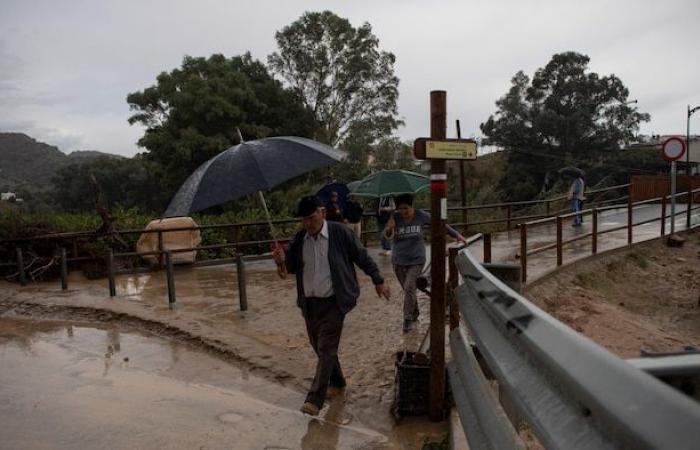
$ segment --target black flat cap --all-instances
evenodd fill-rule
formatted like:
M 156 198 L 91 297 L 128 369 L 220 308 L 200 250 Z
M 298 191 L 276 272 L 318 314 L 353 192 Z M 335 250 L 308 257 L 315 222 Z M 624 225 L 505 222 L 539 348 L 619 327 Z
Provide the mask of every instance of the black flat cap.
M 317 208 L 325 206 L 318 196 L 312 195 L 301 198 L 298 204 L 296 215 L 298 217 L 307 217 L 311 215 L 315 212 Z

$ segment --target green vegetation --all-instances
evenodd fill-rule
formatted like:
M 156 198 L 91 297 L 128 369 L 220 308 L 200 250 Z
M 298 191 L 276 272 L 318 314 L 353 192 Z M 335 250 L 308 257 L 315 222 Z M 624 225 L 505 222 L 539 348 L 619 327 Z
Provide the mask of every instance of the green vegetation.
M 627 103 L 629 92 L 620 79 L 614 75 L 602 76 L 588 71 L 589 57 L 578 53 L 568 52 L 554 55 L 546 66 L 537 70 L 531 80 L 522 70 L 513 76 L 511 89 L 496 102 L 497 110 L 480 128 L 492 143 L 507 148 L 509 156 L 506 173 L 500 185 L 506 197 L 512 200 L 530 200 L 541 192 L 551 190 L 557 179 L 557 169 L 570 165 L 577 166 L 587 171 L 589 185 L 596 185 L 608 176 L 610 184 L 625 182 L 630 166 L 624 166 L 624 177 L 618 176 L 607 165 L 612 156 L 615 160 L 622 144 L 631 141 L 641 122 L 650 120 L 648 114 L 639 112 Z

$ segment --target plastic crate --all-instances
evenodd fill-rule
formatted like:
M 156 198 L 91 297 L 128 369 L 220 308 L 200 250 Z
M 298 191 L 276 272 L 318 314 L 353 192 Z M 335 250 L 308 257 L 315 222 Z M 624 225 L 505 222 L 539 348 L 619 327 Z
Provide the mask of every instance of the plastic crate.
M 394 402 L 392 406 L 392 413 L 397 418 L 404 416 L 414 416 L 427 414 L 429 409 L 430 369 L 430 362 L 423 354 L 416 358 L 416 353 L 405 351 L 396 353 L 395 370 L 395 391 Z

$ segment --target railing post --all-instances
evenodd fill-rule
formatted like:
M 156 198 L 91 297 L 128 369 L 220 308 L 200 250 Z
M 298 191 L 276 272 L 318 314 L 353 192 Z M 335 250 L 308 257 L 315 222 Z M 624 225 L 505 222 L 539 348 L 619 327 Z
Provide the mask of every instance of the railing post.
M 510 204 L 508 205 L 507 206 L 507 230 L 510 230 L 511 228 L 511 221 L 512 209 Z
M 527 279 L 527 224 L 522 222 L 520 229 L 521 234 L 520 239 L 520 249 L 521 271 L 521 280 L 524 285 Z
M 550 215 L 550 208 L 551 208 L 550 204 L 550 200 L 548 198 L 545 202 L 546 208 L 546 216 L 549 217 Z
M 74 237 L 72 240 L 73 250 L 73 256 L 74 258 L 78 258 L 78 251 L 77 238 Z
M 108 271 L 109 287 L 109 291 L 110 297 L 116 296 L 115 270 L 114 259 L 114 254 L 112 248 L 108 252 Z
M 158 245 L 159 257 L 158 259 L 160 268 L 161 266 L 162 268 L 164 264 L 163 259 L 163 250 L 164 252 L 163 246 L 164 248 L 163 241 L 163 233 L 159 229 L 158 234 Z
M 466 205 L 467 204 L 463 205 L 462 216 L 462 220 L 464 224 L 463 227 L 463 234 L 466 236 L 468 233 L 468 210 Z
M 62 290 L 67 290 L 68 286 L 67 276 L 68 274 L 66 249 L 61 247 L 60 254 L 61 282 Z
M 693 198 L 692 200 L 693 195 L 692 190 L 692 180 L 688 174 L 687 177 L 688 182 L 687 201 L 687 210 L 686 225 L 686 229 L 691 229 L 691 214 L 692 206 Z
M 166 276 L 167 280 L 168 296 L 169 308 L 173 309 L 174 305 L 176 302 L 176 297 L 173 268 L 172 253 L 171 251 L 165 251 Z
M 665 230 L 666 212 L 666 208 L 667 200 L 665 194 L 662 198 L 661 211 L 661 236 L 665 236 Z
M 492 238 L 491 233 L 483 233 L 483 259 L 484 263 L 491 263 L 492 257 L 492 252 L 491 254 L 492 246 Z
M 246 282 L 245 263 L 242 254 L 239 254 L 236 262 L 237 272 L 238 285 L 239 297 L 240 310 L 245 312 L 248 308 L 247 301 Z
M 364 216 L 362 216 L 360 222 L 360 228 L 361 232 L 360 234 L 364 248 L 365 247 L 366 249 L 367 245 L 367 241 L 366 224 L 366 220 Z
M 557 266 L 561 266 L 563 263 L 562 240 L 562 228 L 563 220 L 561 216 L 556 216 L 556 224 L 557 228 L 556 233 L 556 244 L 557 262 Z
M 632 232 L 633 224 L 633 205 L 631 197 L 628 200 L 628 217 L 627 219 L 628 225 L 627 229 L 628 233 L 628 244 L 632 244 L 633 240 L 633 230 Z
M 16 251 L 17 267 L 18 267 L 20 286 L 26 286 L 27 282 L 24 264 L 23 256 L 21 248 L 17 248 Z
M 459 249 L 455 247 L 449 249 L 448 268 L 449 272 L 448 283 L 448 293 L 447 293 L 450 321 L 450 330 L 452 330 L 459 327 L 459 309 L 456 300 L 456 295 L 455 290 L 457 289 L 459 282 L 459 278 L 456 260 Z
M 596 208 L 592 208 L 592 254 L 597 254 L 598 234 L 598 212 Z

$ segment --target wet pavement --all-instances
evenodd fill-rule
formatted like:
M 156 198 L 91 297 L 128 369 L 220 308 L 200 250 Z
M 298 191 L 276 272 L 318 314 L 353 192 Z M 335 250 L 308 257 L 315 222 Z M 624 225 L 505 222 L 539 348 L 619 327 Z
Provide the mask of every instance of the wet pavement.
M 173 341 L 118 327 L 103 327 L 65 322 L 0 319 L 0 448 L 55 448 L 88 449 L 154 448 L 193 449 L 235 448 L 239 449 L 400 448 L 413 446 L 409 436 L 393 435 L 387 436 L 362 426 L 346 410 L 342 395 L 331 399 L 327 412 L 318 420 L 304 415 L 296 410 L 303 398 L 299 393 L 214 357 Z

